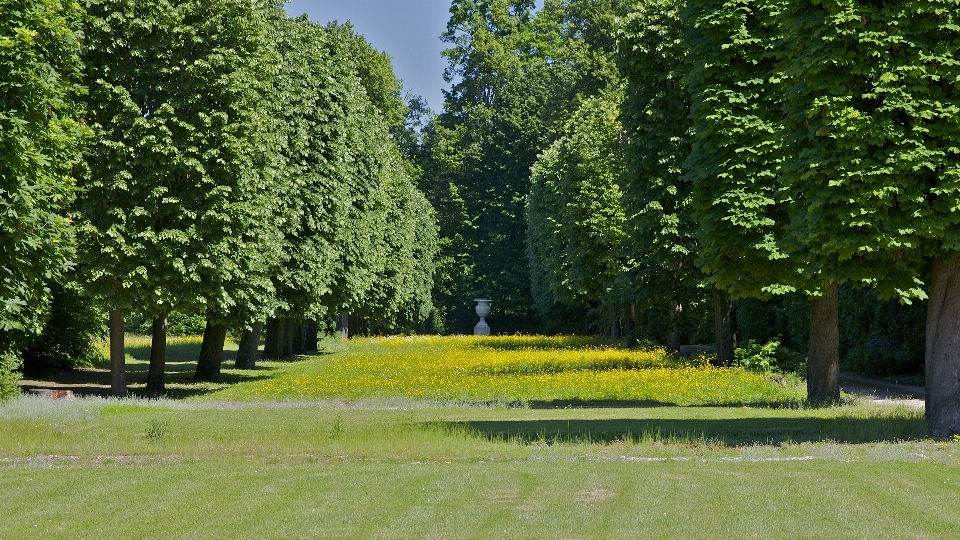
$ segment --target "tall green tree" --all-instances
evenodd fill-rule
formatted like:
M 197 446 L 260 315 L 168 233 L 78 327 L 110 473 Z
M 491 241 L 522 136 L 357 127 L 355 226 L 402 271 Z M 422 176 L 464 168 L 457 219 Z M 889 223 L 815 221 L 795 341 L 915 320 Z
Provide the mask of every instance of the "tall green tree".
M 557 303 L 583 306 L 604 312 L 602 319 L 609 323 L 617 319 L 623 298 L 616 283 L 626 268 L 621 245 L 625 236 L 626 220 L 621 202 L 622 196 L 618 182 L 624 168 L 620 143 L 622 131 L 619 119 L 619 101 L 615 95 L 588 99 L 566 124 L 563 135 L 542 153 L 532 169 L 530 193 L 526 199 L 527 249 L 535 306 L 542 312 L 548 312 Z
M 388 329 L 394 327 L 402 311 L 410 322 L 417 323 L 432 309 L 428 292 L 432 284 L 436 236 L 435 216 L 423 195 L 416 189 L 396 138 L 405 118 L 405 105 L 398 97 L 401 88 L 386 55 L 375 50 L 348 25 L 329 24 L 321 28 L 303 18 L 280 22 L 278 40 L 284 60 L 279 83 L 285 127 L 284 155 L 291 179 L 285 187 L 285 263 L 276 279 L 279 296 L 278 319 L 268 322 L 268 355 L 279 356 L 299 352 L 287 334 L 301 335 L 300 321 L 335 313 L 343 320 L 349 312 Z
M 134 305 L 157 320 L 154 346 L 162 347 L 162 320 L 171 309 L 204 313 L 209 319 L 196 377 L 217 380 L 226 327 L 240 317 L 252 320 L 274 288 L 270 277 L 280 256 L 275 182 L 278 131 L 267 105 L 277 62 L 270 43 L 267 3 L 230 0 L 219 2 L 188 2 L 110 0 L 90 6 L 87 49 L 88 119 L 97 136 L 88 160 L 90 172 L 80 210 L 82 219 L 80 260 L 89 288 L 112 306 L 111 341 L 122 340 L 122 311 Z M 124 393 L 122 345 L 112 344 L 114 393 Z M 151 353 L 150 391 L 162 392 L 162 348 Z
M 701 263 L 713 285 L 734 297 L 747 296 L 762 298 L 796 289 L 806 290 L 811 296 L 807 375 L 808 397 L 814 401 L 839 400 L 838 284 L 848 277 L 814 264 L 790 242 L 785 229 L 795 207 L 782 181 L 786 134 L 782 111 L 785 93 L 776 55 L 782 36 L 780 21 L 782 4 L 768 1 L 691 0 L 685 13 L 693 67 L 687 79 L 692 99 L 691 113 L 696 134 L 687 163 L 688 173 L 694 184 L 694 208 L 700 224 Z
M 906 3 L 825 1 L 788 3 L 784 21 L 783 69 L 790 87 L 785 104 L 786 122 L 791 135 L 785 177 L 798 208 L 789 224 L 793 239 L 821 271 L 846 276 L 858 284 L 871 284 L 881 297 L 924 297 L 923 283 L 929 278 L 926 344 L 927 420 L 936 437 L 960 433 L 960 354 L 954 342 L 960 330 L 960 266 L 958 262 L 960 150 L 955 145 L 960 128 L 960 97 L 956 85 L 960 71 L 957 53 L 960 36 L 955 2 L 936 0 Z
M 50 283 L 57 280 L 70 264 L 74 247 L 69 207 L 74 197 L 75 178 L 80 171 L 81 151 L 88 130 L 82 125 L 79 99 L 82 93 L 80 53 L 83 11 L 77 2 L 45 0 L 1 0 L 0 5 L 0 174 L 0 348 L 0 398 L 16 390 L 13 373 L 20 367 L 19 349 L 26 339 L 39 333 L 49 313 Z
M 629 301 L 667 321 L 671 344 L 675 346 L 682 320 L 697 312 L 699 307 L 708 303 L 704 276 L 697 264 L 698 249 L 698 224 L 693 211 L 692 178 L 684 173 L 684 161 L 690 153 L 693 131 L 690 115 L 690 100 L 684 80 L 691 64 L 685 37 L 686 25 L 679 15 L 684 2 L 664 1 L 633 3 L 621 24 L 617 59 L 626 86 L 622 117 L 626 138 L 626 170 L 622 180 L 625 207 L 629 222 L 629 237 L 626 243 L 627 254 L 633 261 L 624 289 Z M 718 361 L 725 365 L 732 361 L 730 300 L 720 297 L 721 316 L 717 330 Z

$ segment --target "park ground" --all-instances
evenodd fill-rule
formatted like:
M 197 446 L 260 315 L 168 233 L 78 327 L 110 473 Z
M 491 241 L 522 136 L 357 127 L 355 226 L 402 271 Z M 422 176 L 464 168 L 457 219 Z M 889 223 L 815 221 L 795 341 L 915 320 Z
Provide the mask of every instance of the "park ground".
M 168 360 L 170 396 L 163 399 L 87 397 L 62 401 L 25 395 L 0 407 L 0 538 L 957 538 L 960 525 L 960 441 L 929 439 L 922 412 L 913 402 L 846 395 L 844 404 L 813 409 L 802 402 L 802 381 L 713 368 L 652 353 L 634 353 L 586 341 L 513 338 L 479 343 L 471 338 L 396 338 L 327 344 L 324 353 L 287 362 L 262 363 L 254 372 L 234 371 L 226 361 L 223 383 L 194 383 L 189 377 L 197 343 L 188 340 L 172 345 Z M 99 369 L 44 383 L 97 392 Z M 133 392 L 137 391 L 146 356 L 134 340 L 129 359 Z

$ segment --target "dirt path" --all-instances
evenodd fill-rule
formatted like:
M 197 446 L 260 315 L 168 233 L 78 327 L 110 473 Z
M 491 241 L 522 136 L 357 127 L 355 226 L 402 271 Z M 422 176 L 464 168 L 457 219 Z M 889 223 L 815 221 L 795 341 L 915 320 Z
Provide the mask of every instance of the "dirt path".
M 846 373 L 840 373 L 840 387 L 845 392 L 869 398 L 876 402 L 891 403 L 898 403 L 921 408 L 925 406 L 924 398 L 925 394 L 923 387 L 893 383 L 887 381 L 858 376 Z

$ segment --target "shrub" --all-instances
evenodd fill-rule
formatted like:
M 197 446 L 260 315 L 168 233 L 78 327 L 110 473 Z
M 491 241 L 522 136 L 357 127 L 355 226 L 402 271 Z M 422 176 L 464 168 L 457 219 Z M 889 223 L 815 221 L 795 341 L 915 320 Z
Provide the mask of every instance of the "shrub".
M 795 351 L 805 352 L 808 344 L 809 334 L 809 301 L 800 293 L 792 293 L 774 297 L 766 301 L 750 298 L 736 300 L 736 321 L 738 336 L 743 343 L 752 340 L 764 343 L 774 340 L 780 341 L 781 345 Z
M 799 355 L 787 348 L 782 346 L 779 340 L 771 340 L 762 345 L 757 341 L 749 340 L 744 346 L 734 350 L 735 362 L 748 371 L 764 374 L 795 372 L 802 368 L 802 361 Z
M 20 394 L 20 388 L 17 383 L 20 377 L 19 370 L 21 366 L 20 360 L 13 352 L 0 352 L 0 402 Z
M 74 284 L 63 285 L 54 283 L 50 285 L 52 297 L 50 316 L 44 326 L 41 334 L 29 343 L 22 351 L 24 374 L 41 375 L 82 367 L 91 366 L 102 358 L 95 344 L 96 339 L 105 333 L 105 322 L 101 311 L 92 299 L 83 295 Z
M 922 373 L 924 364 L 926 301 L 914 300 L 911 305 L 901 304 L 896 300 L 878 300 L 875 292 L 871 289 L 855 289 L 848 286 L 841 288 L 839 312 L 841 367 L 864 375 L 879 376 L 889 376 Z

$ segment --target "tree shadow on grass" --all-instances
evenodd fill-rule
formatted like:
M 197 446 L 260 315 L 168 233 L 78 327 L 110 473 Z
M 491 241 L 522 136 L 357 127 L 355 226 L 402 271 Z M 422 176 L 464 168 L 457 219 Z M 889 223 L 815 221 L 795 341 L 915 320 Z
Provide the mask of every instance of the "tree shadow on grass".
M 276 368 L 271 366 L 259 366 L 251 370 L 233 370 L 234 359 L 225 360 L 222 365 L 221 378 L 216 382 L 198 381 L 193 377 L 197 366 L 195 358 L 189 361 L 171 361 L 169 355 L 165 367 L 165 392 L 160 396 L 146 393 L 145 388 L 149 364 L 140 361 L 126 362 L 126 378 L 128 391 L 131 396 L 146 397 L 166 397 L 172 399 L 182 399 L 222 390 L 225 386 L 269 378 Z M 21 381 L 23 390 L 42 389 L 71 390 L 76 396 L 111 396 L 111 374 L 109 369 L 97 368 L 83 368 L 60 373 L 46 377 Z
M 451 429 L 464 429 L 490 441 L 512 441 L 524 444 L 589 443 L 609 444 L 616 441 L 651 442 L 727 446 L 813 442 L 860 443 L 920 440 L 928 437 L 925 421 L 920 417 L 864 418 L 808 418 L 685 419 L 531 420 L 481 421 L 451 422 L 441 424 Z

